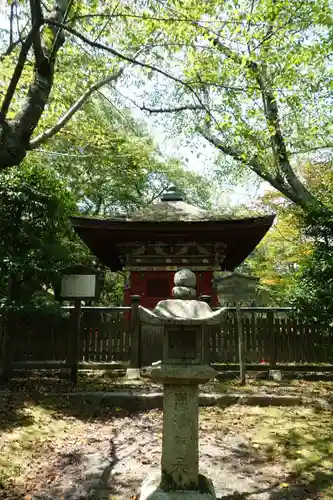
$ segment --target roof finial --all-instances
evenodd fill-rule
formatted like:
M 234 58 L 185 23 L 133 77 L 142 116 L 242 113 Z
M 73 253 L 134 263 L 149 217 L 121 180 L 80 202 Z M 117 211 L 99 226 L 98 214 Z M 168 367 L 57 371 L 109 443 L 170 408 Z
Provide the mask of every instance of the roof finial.
M 181 192 L 173 185 L 171 185 L 164 194 L 161 199 L 162 202 L 177 201 L 184 201 L 184 198 Z

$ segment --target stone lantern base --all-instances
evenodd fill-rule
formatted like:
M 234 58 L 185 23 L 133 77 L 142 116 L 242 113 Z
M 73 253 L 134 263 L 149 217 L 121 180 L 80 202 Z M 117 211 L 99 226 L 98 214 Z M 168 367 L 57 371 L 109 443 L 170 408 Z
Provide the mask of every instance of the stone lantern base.
M 212 481 L 203 475 L 199 474 L 199 490 L 187 490 L 165 491 L 160 488 L 161 482 L 161 472 L 156 472 L 155 474 L 151 474 L 143 483 L 141 489 L 140 500 L 215 500 L 216 497 Z

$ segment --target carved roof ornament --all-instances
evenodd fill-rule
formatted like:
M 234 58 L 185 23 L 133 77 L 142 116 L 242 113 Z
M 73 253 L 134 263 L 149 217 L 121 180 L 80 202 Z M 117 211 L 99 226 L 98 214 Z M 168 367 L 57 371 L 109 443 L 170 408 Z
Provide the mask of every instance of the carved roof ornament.
M 170 186 L 161 198 L 162 203 L 163 202 L 172 201 L 184 201 L 184 197 L 182 193 L 174 186 Z

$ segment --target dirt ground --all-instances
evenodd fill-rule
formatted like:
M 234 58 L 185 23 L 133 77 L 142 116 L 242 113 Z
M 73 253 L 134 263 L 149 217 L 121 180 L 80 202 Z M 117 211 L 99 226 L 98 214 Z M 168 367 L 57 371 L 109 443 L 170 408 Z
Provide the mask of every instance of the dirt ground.
M 8 500 L 113 499 L 117 500 L 136 499 L 143 479 L 152 471 L 159 467 L 161 449 L 162 415 L 160 411 L 129 413 L 117 408 L 99 407 L 86 403 L 75 403 L 59 395 L 35 401 L 31 396 L 10 392 L 0 395 L 0 498 Z M 200 412 L 200 470 L 213 480 L 217 497 L 224 500 L 255 499 L 261 500 L 306 499 L 333 499 L 333 423 L 331 412 L 313 407 L 284 408 L 278 407 L 268 408 L 232 406 L 227 408 L 203 408 Z
M 129 390 L 151 392 L 162 390 L 162 385 L 154 383 L 149 377 L 143 377 L 138 381 L 127 381 L 122 375 L 125 371 L 103 370 L 79 371 L 78 383 L 73 387 L 66 372 L 48 371 L 36 371 L 27 376 L 22 373 L 16 374 L 6 386 L 0 386 L 0 390 L 9 391 L 13 393 L 20 393 L 25 392 L 29 394 L 52 393 L 61 394 L 71 392 L 88 392 L 105 391 L 110 392 L 114 391 Z M 281 381 L 262 379 L 263 373 L 248 372 L 246 386 L 240 386 L 238 375 L 225 373 L 229 377 L 221 380 L 217 378 L 201 387 L 202 392 L 261 394 L 290 395 L 299 395 L 306 397 L 330 399 L 333 392 L 333 374 L 315 374 L 306 373 L 292 374 L 284 373 Z M 319 380 L 312 380 L 316 375 Z

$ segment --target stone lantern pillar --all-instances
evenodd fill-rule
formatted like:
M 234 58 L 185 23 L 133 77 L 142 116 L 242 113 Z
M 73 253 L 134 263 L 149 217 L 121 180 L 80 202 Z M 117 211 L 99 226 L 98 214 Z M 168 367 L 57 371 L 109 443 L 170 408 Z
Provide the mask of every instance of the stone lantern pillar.
M 142 323 L 163 326 L 163 354 L 161 363 L 153 368 L 152 377 L 155 381 L 162 382 L 164 387 L 163 404 L 163 436 L 161 470 L 157 476 L 148 478 L 142 485 L 140 500 L 159 500 L 191 498 L 209 500 L 215 497 L 213 485 L 209 479 L 199 474 L 198 453 L 198 385 L 206 382 L 214 376 L 215 370 L 206 364 L 207 358 L 207 339 L 205 333 L 206 326 L 221 323 L 224 310 L 212 311 L 207 303 L 195 299 L 196 275 L 192 272 L 185 269 L 176 273 L 174 278 L 173 299 L 161 300 L 153 311 L 139 307 L 139 311 Z

